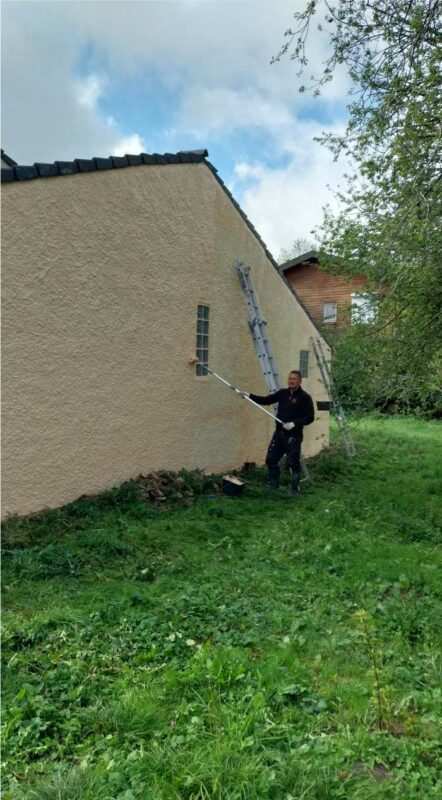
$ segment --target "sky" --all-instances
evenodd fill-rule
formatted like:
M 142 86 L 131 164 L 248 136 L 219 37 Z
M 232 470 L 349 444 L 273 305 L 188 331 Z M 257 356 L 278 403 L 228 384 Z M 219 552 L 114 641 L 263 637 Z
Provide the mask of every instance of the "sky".
M 271 61 L 284 41 L 284 33 L 293 23 L 293 13 L 304 8 L 303 0 L 58 0 L 2 0 L 2 148 L 20 164 L 124 154 L 176 152 L 180 150 L 206 148 L 215 167 L 276 258 L 299 237 L 315 242 L 311 231 L 321 223 L 323 206 L 338 207 L 334 192 L 343 178 L 345 163 L 334 162 L 331 153 L 313 139 L 324 131 L 344 131 L 349 80 L 343 68 L 316 99 L 308 92 L 300 93 L 296 64 L 287 57 L 272 65 Z M 327 53 L 326 35 L 312 28 L 308 52 L 310 59 L 308 74 L 318 73 Z

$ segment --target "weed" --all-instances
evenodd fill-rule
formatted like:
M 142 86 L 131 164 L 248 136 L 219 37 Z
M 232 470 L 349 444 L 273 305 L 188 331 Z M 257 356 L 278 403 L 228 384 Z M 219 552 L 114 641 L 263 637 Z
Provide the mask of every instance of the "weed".
M 362 635 L 373 670 L 374 686 L 377 709 L 377 720 L 378 728 L 381 732 L 385 727 L 385 714 L 383 692 L 381 684 L 381 654 L 379 644 L 376 640 L 373 625 L 373 621 L 365 610 L 361 609 L 354 616 L 358 628 Z
M 31 549 L 24 549 L 10 552 L 10 569 L 12 576 L 17 579 L 30 580 L 37 580 L 44 575 L 44 565 L 39 552 Z
M 95 769 L 78 767 L 64 770 L 57 770 L 50 776 L 37 780 L 33 788 L 26 789 L 25 787 L 15 795 L 16 800 L 62 800 L 95 800 L 107 800 L 108 796 L 106 789 L 100 783 L 100 774 Z
M 89 550 L 95 551 L 105 558 L 111 558 L 114 556 L 124 556 L 131 552 L 132 549 L 130 545 L 122 539 L 120 535 L 105 529 L 100 530 L 88 531 L 80 534 L 77 538 L 77 544 Z

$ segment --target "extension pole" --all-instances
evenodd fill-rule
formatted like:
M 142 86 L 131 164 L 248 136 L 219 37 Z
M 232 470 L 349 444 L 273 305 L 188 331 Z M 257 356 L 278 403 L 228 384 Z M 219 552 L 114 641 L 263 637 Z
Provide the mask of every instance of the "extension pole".
M 192 359 L 191 363 L 196 363 L 200 365 L 204 369 L 208 372 L 226 385 L 232 390 L 241 395 L 241 391 L 221 376 L 197 360 L 193 361 Z M 249 397 L 245 396 L 245 399 L 255 406 L 261 411 L 269 416 L 274 420 L 279 423 L 283 425 L 284 423 L 278 418 L 270 412 L 254 401 Z

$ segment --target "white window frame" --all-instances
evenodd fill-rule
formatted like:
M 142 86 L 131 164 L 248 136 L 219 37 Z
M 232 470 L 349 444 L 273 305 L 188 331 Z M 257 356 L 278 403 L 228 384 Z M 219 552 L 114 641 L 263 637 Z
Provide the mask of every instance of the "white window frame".
M 361 292 L 351 293 L 351 320 L 352 324 L 368 324 L 374 321 L 376 317 L 376 308 L 373 297 L 366 293 Z
M 195 366 L 196 372 L 196 376 L 202 378 L 207 376 L 209 372 L 203 367 L 208 366 L 209 360 L 209 330 L 210 306 L 202 303 L 197 305 L 196 332 L 196 355 L 199 361 Z
M 328 302 L 324 302 L 322 308 L 322 320 L 324 324 L 332 324 L 337 322 L 337 301 L 330 301 Z M 326 315 L 326 307 L 334 306 L 334 312 Z
M 300 350 L 299 363 L 299 370 L 301 373 L 302 378 L 308 378 L 309 370 L 309 350 Z M 303 365 L 303 359 L 305 363 Z

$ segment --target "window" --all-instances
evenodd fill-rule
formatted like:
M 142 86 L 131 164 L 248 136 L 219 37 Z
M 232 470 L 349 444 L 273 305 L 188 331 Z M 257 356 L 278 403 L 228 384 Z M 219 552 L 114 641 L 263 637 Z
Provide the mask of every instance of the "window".
M 204 376 L 208 374 L 204 366 L 208 366 L 209 350 L 209 306 L 199 305 L 198 304 L 197 316 L 196 355 L 200 363 L 196 364 L 196 376 Z
M 337 302 L 328 302 L 323 304 L 323 323 L 335 323 L 337 320 Z
M 301 350 L 300 353 L 299 370 L 303 378 L 308 378 L 309 350 Z
M 351 303 L 352 307 L 351 312 L 351 318 L 352 324 L 357 323 L 369 323 L 375 320 L 376 314 L 376 307 L 374 298 L 367 294 L 359 293 L 353 293 L 351 296 Z

